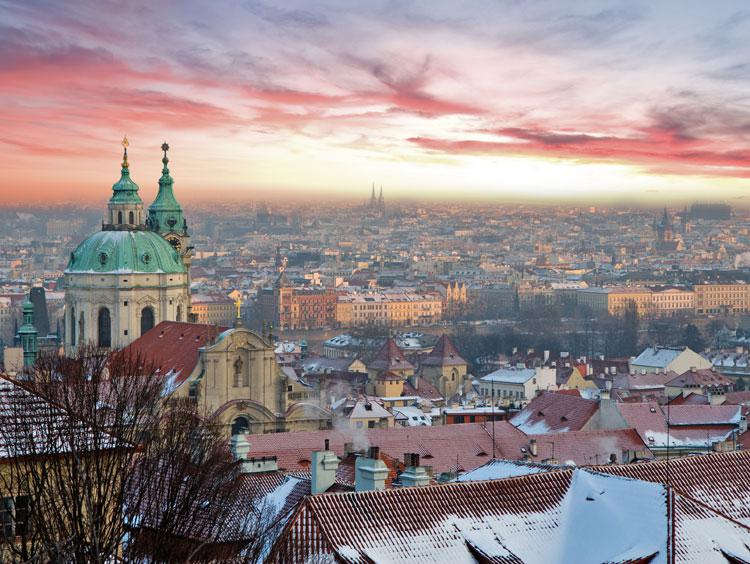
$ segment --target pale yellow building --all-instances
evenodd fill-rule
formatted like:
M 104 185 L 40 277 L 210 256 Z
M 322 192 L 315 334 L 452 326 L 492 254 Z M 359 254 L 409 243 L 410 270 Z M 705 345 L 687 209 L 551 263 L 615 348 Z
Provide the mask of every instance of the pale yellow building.
M 694 299 L 695 313 L 699 315 L 729 313 L 727 314 L 743 313 L 748 311 L 750 299 L 750 287 L 746 284 L 741 282 L 730 284 L 698 284 L 694 286 Z
M 226 295 L 219 293 L 213 294 L 197 294 L 193 295 L 191 303 L 191 312 L 196 323 L 226 326 L 230 326 L 236 317 L 236 306 L 233 299 Z
M 443 307 L 443 301 L 440 295 L 436 293 L 398 292 L 373 292 L 371 293 L 351 293 L 339 295 L 336 308 L 337 325 L 341 327 L 354 327 L 371 325 L 392 326 L 427 325 L 436 323 L 442 319 Z
M 695 295 L 692 290 L 677 288 L 670 288 L 662 290 L 654 291 L 652 295 L 652 302 L 653 314 L 657 316 L 669 317 L 693 311 L 695 306 Z
M 578 306 L 588 306 L 595 312 L 602 313 L 606 312 L 611 315 L 623 315 L 631 302 L 635 304 L 639 317 L 645 317 L 651 315 L 653 310 L 652 295 L 652 290 L 645 287 L 637 287 L 621 286 L 604 288 L 596 287 L 577 290 Z

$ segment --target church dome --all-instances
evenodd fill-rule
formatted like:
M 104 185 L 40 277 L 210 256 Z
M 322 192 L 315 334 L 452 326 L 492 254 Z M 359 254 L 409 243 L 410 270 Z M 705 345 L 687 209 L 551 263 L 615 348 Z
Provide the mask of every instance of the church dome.
M 186 269 L 180 255 L 167 241 L 158 234 L 147 230 L 105 230 L 93 234 L 83 241 L 71 254 L 66 273 L 185 273 Z

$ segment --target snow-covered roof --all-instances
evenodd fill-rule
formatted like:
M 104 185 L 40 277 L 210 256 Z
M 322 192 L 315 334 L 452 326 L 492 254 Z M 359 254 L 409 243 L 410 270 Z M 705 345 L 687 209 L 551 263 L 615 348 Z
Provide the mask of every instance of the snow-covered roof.
M 515 384 L 523 384 L 535 377 L 536 373 L 535 369 L 531 368 L 513 368 L 508 367 L 504 368 L 501 368 L 491 373 L 481 377 L 479 381 L 486 382 L 491 382 Z
M 745 465 L 733 469 L 733 490 L 712 491 L 715 502 L 704 503 L 677 489 L 670 497 L 664 484 L 653 481 L 638 480 L 582 469 L 549 471 L 489 481 L 463 482 L 417 488 L 402 488 L 378 492 L 362 492 L 306 497 L 294 518 L 301 526 L 288 527 L 273 549 L 277 555 L 288 549 L 299 550 L 299 561 L 309 561 L 327 554 L 343 562 L 450 562 L 454 563 L 495 562 L 635 562 L 668 563 L 672 554 L 678 562 L 724 562 L 726 553 L 747 562 L 750 556 L 750 528 L 722 512 L 722 499 L 749 493 Z
M 393 407 L 391 409 L 397 420 L 401 425 L 413 427 L 418 426 L 432 426 L 432 419 L 430 415 L 423 412 L 420 408 L 412 406 L 405 406 L 403 407 Z

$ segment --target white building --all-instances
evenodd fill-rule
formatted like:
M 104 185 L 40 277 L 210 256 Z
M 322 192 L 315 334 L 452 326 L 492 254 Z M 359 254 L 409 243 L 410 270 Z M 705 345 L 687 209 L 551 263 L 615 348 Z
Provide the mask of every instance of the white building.
M 699 354 L 686 347 L 647 347 L 638 357 L 630 359 L 630 368 L 631 372 L 640 373 L 655 373 L 672 371 L 678 374 L 682 374 L 692 368 L 699 369 L 709 369 L 713 366 L 710 361 Z
M 556 369 L 544 367 L 535 368 L 515 367 L 504 367 L 484 376 L 479 379 L 479 392 L 484 398 L 511 402 L 527 402 L 534 398 L 539 390 L 556 390 Z

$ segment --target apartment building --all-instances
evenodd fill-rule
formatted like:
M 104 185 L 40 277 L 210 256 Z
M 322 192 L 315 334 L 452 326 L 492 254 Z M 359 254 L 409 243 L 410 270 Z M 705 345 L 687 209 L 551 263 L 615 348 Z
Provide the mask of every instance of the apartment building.
M 374 325 L 402 326 L 419 325 L 429 325 L 442 320 L 443 304 L 442 296 L 438 293 L 400 292 L 376 293 L 352 293 L 339 295 L 336 310 L 337 324 L 342 327 Z
M 708 283 L 698 284 L 694 286 L 694 299 L 695 313 L 699 315 L 726 313 L 731 314 L 747 312 L 749 308 L 750 294 L 750 288 L 745 282 L 737 282 L 729 284 L 712 284 Z
M 691 290 L 680 288 L 669 288 L 661 290 L 654 291 L 652 295 L 652 306 L 654 315 L 665 317 L 669 317 L 693 311 L 695 307 L 695 293 Z

